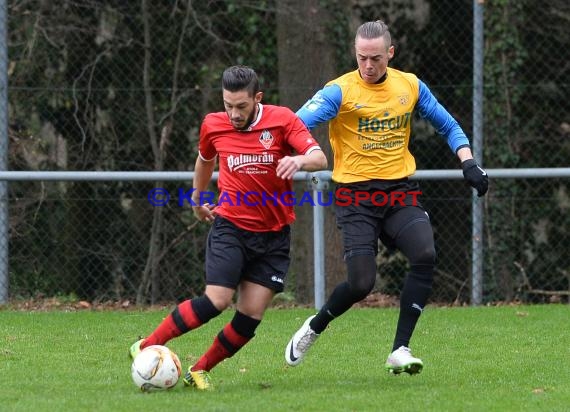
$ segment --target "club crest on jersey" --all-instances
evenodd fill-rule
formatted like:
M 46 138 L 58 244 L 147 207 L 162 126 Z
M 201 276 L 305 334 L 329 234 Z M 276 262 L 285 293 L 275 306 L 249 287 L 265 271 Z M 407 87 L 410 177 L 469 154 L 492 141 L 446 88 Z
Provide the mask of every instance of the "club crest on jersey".
M 398 96 L 399 103 L 402 105 L 404 105 L 408 104 L 409 100 L 409 95 L 408 94 L 404 95 Z
M 263 130 L 263 131 L 260 136 L 259 140 L 263 146 L 267 149 L 268 149 L 272 146 L 274 139 L 274 138 L 268 130 Z

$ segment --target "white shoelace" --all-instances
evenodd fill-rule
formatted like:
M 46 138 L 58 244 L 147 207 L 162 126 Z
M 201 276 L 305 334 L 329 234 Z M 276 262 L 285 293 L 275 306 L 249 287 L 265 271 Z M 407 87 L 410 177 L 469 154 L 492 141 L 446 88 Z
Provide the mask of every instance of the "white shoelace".
M 297 344 L 297 350 L 300 352 L 305 352 L 314 342 L 318 336 L 316 333 L 314 333 L 310 328 L 301 338 Z

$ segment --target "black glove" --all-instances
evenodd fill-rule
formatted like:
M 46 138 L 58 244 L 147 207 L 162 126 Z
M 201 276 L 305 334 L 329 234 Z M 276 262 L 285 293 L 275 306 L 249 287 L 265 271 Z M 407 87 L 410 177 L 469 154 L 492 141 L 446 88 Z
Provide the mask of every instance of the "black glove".
M 464 178 L 469 184 L 471 186 L 477 190 L 478 197 L 484 196 L 488 189 L 488 175 L 477 163 L 475 159 L 469 159 L 462 162 L 462 166 Z

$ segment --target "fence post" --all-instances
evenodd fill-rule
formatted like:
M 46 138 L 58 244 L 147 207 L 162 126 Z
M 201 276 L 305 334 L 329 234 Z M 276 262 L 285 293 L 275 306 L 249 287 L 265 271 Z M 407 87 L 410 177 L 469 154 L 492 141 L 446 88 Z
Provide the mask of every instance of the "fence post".
M 473 154 L 478 163 L 482 166 L 483 124 L 483 42 L 484 38 L 483 15 L 483 0 L 474 0 L 473 5 L 474 18 L 473 45 Z M 483 275 L 483 200 L 478 198 L 473 192 L 472 199 L 472 271 L 471 304 L 478 305 L 482 304 Z
M 8 60 L 7 43 L 7 7 L 6 0 L 0 0 L 0 171 L 7 171 L 8 167 L 8 84 L 7 64 Z M 8 181 L 0 181 L 0 304 L 4 304 L 8 302 L 9 280 L 9 255 L 8 251 L 9 243 L 9 223 L 8 200 Z
M 316 204 L 313 208 L 313 225 L 314 249 L 313 253 L 314 257 L 314 291 L 315 307 L 318 311 L 325 303 L 325 256 L 324 223 L 324 206 L 318 201 L 319 192 L 328 188 L 328 181 L 316 173 L 311 176 L 311 184 L 313 191 L 313 200 Z

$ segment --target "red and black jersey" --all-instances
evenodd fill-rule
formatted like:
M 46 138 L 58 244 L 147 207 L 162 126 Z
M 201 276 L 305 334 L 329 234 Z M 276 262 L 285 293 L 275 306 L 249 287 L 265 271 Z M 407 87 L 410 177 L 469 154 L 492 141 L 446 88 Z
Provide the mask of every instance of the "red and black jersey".
M 218 184 L 219 192 L 217 213 L 243 229 L 256 232 L 277 231 L 294 221 L 295 217 L 293 206 L 288 202 L 281 201 L 284 194 L 292 192 L 292 180 L 285 180 L 276 176 L 276 169 L 279 159 L 294 154 L 306 154 L 320 147 L 301 120 L 287 107 L 259 104 L 259 111 L 256 119 L 247 130 L 236 130 L 230 122 L 225 112 L 211 113 L 206 116 L 200 130 L 199 155 L 205 161 L 212 161 L 218 155 L 219 165 L 219 175 Z

